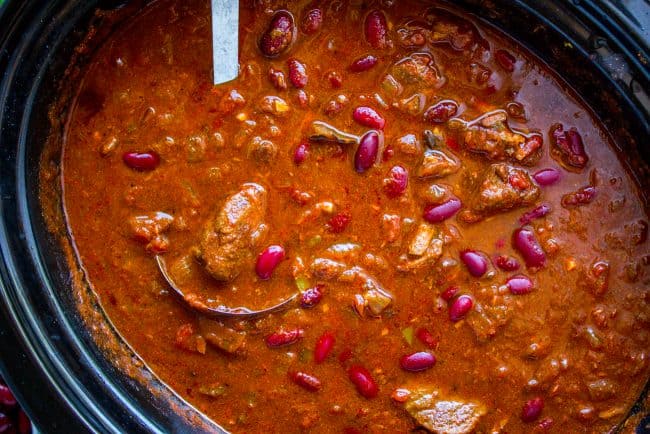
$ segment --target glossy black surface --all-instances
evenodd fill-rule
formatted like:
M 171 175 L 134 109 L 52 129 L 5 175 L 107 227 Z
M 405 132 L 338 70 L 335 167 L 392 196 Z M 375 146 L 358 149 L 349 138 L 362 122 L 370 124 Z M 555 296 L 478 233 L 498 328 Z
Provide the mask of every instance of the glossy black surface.
M 122 375 L 94 344 L 74 307 L 68 265 L 55 238 L 46 231 L 37 195 L 39 158 L 50 129 L 47 111 L 59 93 L 59 83 L 77 45 L 95 16 L 94 9 L 118 7 L 127 2 L 115 0 L 55 0 L 51 1 L 7 0 L 0 10 L 0 69 L 3 73 L 0 85 L 0 353 L 0 370 L 38 426 L 45 432 L 186 432 L 191 429 L 186 420 L 170 410 L 169 401 L 182 407 L 183 403 L 159 383 L 157 395 Z M 617 3 L 553 0 L 492 1 L 489 8 L 482 0 L 458 1 L 478 17 L 501 28 L 526 45 L 543 59 L 582 95 L 616 138 L 643 188 L 648 191 L 650 152 L 650 100 L 645 92 L 650 86 L 647 31 L 642 28 L 638 12 L 630 14 Z M 638 6 L 650 9 L 646 3 L 631 2 Z M 151 386 L 156 387 L 156 378 L 150 378 Z M 611 111 L 613 101 L 620 111 Z

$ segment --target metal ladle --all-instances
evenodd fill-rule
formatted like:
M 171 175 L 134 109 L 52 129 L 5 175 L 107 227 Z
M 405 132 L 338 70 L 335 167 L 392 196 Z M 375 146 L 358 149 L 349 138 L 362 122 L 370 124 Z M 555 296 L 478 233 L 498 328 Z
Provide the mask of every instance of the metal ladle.
M 239 67 L 238 59 L 239 25 L 239 0 L 211 0 L 212 41 L 213 61 L 213 81 L 214 85 L 225 83 L 233 80 L 238 77 Z
M 163 277 L 169 286 L 188 308 L 207 317 L 222 319 L 249 319 L 287 309 L 298 297 L 298 292 L 278 304 L 264 309 L 258 310 L 250 309 L 246 307 L 235 307 L 233 308 L 221 305 L 216 307 L 209 306 L 193 294 L 185 294 L 174 281 L 167 270 L 165 261 L 159 254 L 155 257 L 160 272 Z

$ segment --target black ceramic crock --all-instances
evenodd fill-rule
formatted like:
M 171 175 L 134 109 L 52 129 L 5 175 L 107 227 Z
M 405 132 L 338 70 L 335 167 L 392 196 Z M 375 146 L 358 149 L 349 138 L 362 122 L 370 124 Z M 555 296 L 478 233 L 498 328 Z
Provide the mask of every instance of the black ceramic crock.
M 114 366 L 115 357 L 99 348 L 78 313 L 71 288 L 71 272 L 60 239 L 47 232 L 38 196 L 39 178 L 38 163 L 51 128 L 47 110 L 56 101 L 64 73 L 89 27 L 101 19 L 97 11 L 124 7 L 125 0 L 0 0 L 0 231 L 0 372 L 41 431 L 69 433 L 96 432 L 114 433 L 219 431 L 218 427 L 190 407 L 153 376 L 126 344 L 121 343 L 121 360 L 127 360 L 129 371 L 138 370 L 139 381 L 124 373 L 125 365 Z M 642 191 L 649 193 L 650 141 L 650 51 L 650 6 L 646 1 L 512 0 L 461 0 L 453 3 L 508 33 L 540 57 L 586 101 L 613 136 Z M 649 417 L 640 423 L 648 392 L 648 386 L 628 416 L 634 419 L 636 427 L 629 426 L 625 429 L 643 433 Z M 95 327 L 120 340 L 98 306 Z

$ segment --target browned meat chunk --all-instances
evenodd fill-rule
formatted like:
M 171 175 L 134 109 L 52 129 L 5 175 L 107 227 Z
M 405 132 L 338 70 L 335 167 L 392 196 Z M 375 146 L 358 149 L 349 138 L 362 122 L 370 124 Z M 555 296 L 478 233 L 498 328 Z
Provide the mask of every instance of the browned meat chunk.
M 469 123 L 457 119 L 449 126 L 460 130 L 460 142 L 471 152 L 482 154 L 489 159 L 498 161 L 509 160 L 528 165 L 534 164 L 539 159 L 543 142 L 542 136 L 536 133 L 526 134 L 510 128 L 507 122 L 507 114 L 505 110 L 496 110 L 485 114 Z
M 419 388 L 411 391 L 405 405 L 405 409 L 415 420 L 420 425 L 433 433 L 440 434 L 467 434 L 472 432 L 481 417 L 486 413 L 486 409 L 482 404 L 469 401 L 442 398 L 438 391 L 432 388 Z
M 530 176 L 525 170 L 513 167 L 504 163 L 492 164 L 484 174 L 482 179 L 469 204 L 469 209 L 464 211 L 460 215 L 461 219 L 467 222 L 477 221 L 487 215 L 507 211 L 519 207 L 531 205 L 536 201 L 540 194 L 539 188 L 532 180 Z
M 436 226 L 423 221 L 418 227 L 411 241 L 408 246 L 408 252 L 400 256 L 397 268 L 399 271 L 406 272 L 416 270 L 435 263 L 442 255 L 443 245 L 442 235 Z
M 482 37 L 475 25 L 468 20 L 441 8 L 430 8 L 426 14 L 426 21 L 431 24 L 431 29 L 429 33 L 429 43 L 448 45 L 453 49 L 459 51 L 472 51 L 478 48 L 489 50 L 489 44 L 487 40 Z
M 221 209 L 217 212 L 216 217 L 209 221 L 204 231 L 196 254 L 198 259 L 210 275 L 220 281 L 229 281 L 238 276 L 245 264 L 253 258 L 254 251 L 263 238 L 266 232 L 266 226 L 264 222 L 267 205 L 267 193 L 264 187 L 254 183 L 248 183 L 243 185 L 241 190 L 228 198 Z
M 427 53 L 415 53 L 399 61 L 392 67 L 392 74 L 399 83 L 405 86 L 412 85 L 424 86 L 435 89 L 442 87 L 446 80 L 439 70 L 432 56 Z
M 454 173 L 458 171 L 460 167 L 458 160 L 449 156 L 441 150 L 434 150 L 430 149 L 425 152 L 423 160 L 417 170 L 417 176 L 421 178 L 440 178 Z
M 228 353 L 235 353 L 245 345 L 246 332 L 238 332 L 226 326 L 220 322 L 209 319 L 203 317 L 199 317 L 199 329 L 203 337 L 211 346 Z

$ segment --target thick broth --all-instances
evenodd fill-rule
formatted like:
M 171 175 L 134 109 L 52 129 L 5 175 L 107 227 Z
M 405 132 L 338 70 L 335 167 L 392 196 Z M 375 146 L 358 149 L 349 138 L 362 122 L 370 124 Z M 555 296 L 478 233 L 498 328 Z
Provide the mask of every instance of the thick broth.
M 649 316 L 647 219 L 635 187 L 595 118 L 540 62 L 507 38 L 462 16 L 433 10 L 419 2 L 396 2 L 387 7 L 370 2 L 319 2 L 323 23 L 314 34 L 302 25 L 308 2 L 241 4 L 241 76 L 233 83 L 211 86 L 209 2 L 160 0 L 116 34 L 102 47 L 87 71 L 66 131 L 62 174 L 66 219 L 88 278 L 117 329 L 164 382 L 224 427 L 235 432 L 406 432 L 419 425 L 404 408 L 423 389 L 439 393 L 434 399 L 474 404 L 476 421 L 467 422 L 478 432 L 606 432 L 622 419 L 648 379 Z M 226 200 L 252 181 L 267 192 L 266 237 L 236 264 L 242 272 L 229 282 L 218 282 L 203 270 L 196 253 L 206 226 Z M 224 324 L 245 336 L 242 346 L 218 346 L 204 340 L 215 325 L 184 308 L 160 277 L 153 256 L 161 251 L 182 288 L 216 304 L 264 308 L 295 292 L 297 285 L 319 286 L 323 299 L 311 308 L 296 307 L 258 320 Z M 495 131 L 511 128 L 544 138 L 541 154 L 530 161 L 472 151 L 466 125 L 453 120 L 435 124 L 424 111 L 441 100 L 454 100 L 459 107 L 453 116 L 468 121 L 495 110 L 509 108 L 508 122 L 491 127 Z M 322 121 L 359 137 L 371 129 L 352 119 L 355 107 L 370 106 L 385 119 L 384 146 L 372 167 L 360 174 L 354 168 L 356 145 L 308 141 L 313 121 Z M 486 170 L 497 162 L 512 166 L 507 184 L 524 190 L 538 188 L 519 169 L 533 174 L 547 167 L 560 171 L 559 182 L 539 188 L 539 194 L 528 202 L 497 201 L 492 211 L 463 212 L 481 206 L 477 190 Z M 259 41 L 279 8 L 288 7 L 297 24 L 295 39 L 284 53 L 273 59 L 263 56 Z M 528 223 L 546 256 L 543 266 L 529 267 L 511 240 L 523 213 L 546 203 L 551 212 Z M 586 167 L 568 166 L 552 156 L 551 126 L 557 123 L 578 130 L 589 158 Z M 414 270 L 400 271 L 412 241 L 421 224 L 441 240 L 442 250 Z M 461 163 L 452 174 L 418 177 L 427 146 L 426 129 L 434 149 Z M 318 275 L 309 267 L 316 258 L 328 258 L 365 270 L 350 281 Z M 261 280 L 255 272 L 255 257 L 268 245 L 281 245 L 287 254 L 269 280 Z M 357 300 L 368 275 L 391 295 L 391 305 L 374 312 Z M 441 222 L 423 223 L 423 210 L 455 196 L 464 204 L 459 213 Z M 387 18 L 387 40 L 363 34 L 368 15 L 376 8 Z M 379 389 L 377 395 L 350 381 L 351 366 L 365 366 Z M 270 347 L 267 337 L 276 331 L 300 328 L 303 337 L 284 347 Z M 435 354 L 436 362 L 423 355 L 426 369 L 413 373 L 400 366 L 401 357 L 416 352 Z M 324 332 L 335 336 L 334 348 L 322 363 L 314 363 L 314 347 Z M 488 272 L 477 278 L 459 258 L 468 248 L 481 253 L 478 268 L 487 264 Z M 515 296 L 505 283 L 511 276 L 522 274 L 533 280 L 533 291 Z M 597 192 L 583 204 L 572 205 L 562 196 L 589 185 Z M 379 62 L 366 72 L 350 72 L 352 61 L 370 53 Z M 155 152 L 161 161 L 146 160 L 138 171 L 124 152 Z M 409 63 L 407 68 L 394 67 L 413 53 L 431 53 L 436 64 Z M 288 59 L 297 59 L 306 66 L 307 82 L 302 89 L 299 75 L 289 76 Z M 385 180 L 395 165 L 408 171 L 408 187 Z M 295 372 L 307 373 L 321 381 L 317 392 L 300 385 Z M 472 309 L 452 319 L 461 295 L 471 296 Z M 353 242 L 352 252 L 326 253 L 330 245 Z M 500 255 L 516 259 L 521 268 L 509 272 Z M 297 164 L 295 154 L 301 143 L 308 143 L 306 157 Z M 405 23 L 412 17 L 411 28 L 423 30 L 405 37 Z M 442 200 L 429 190 L 432 184 L 442 186 Z

